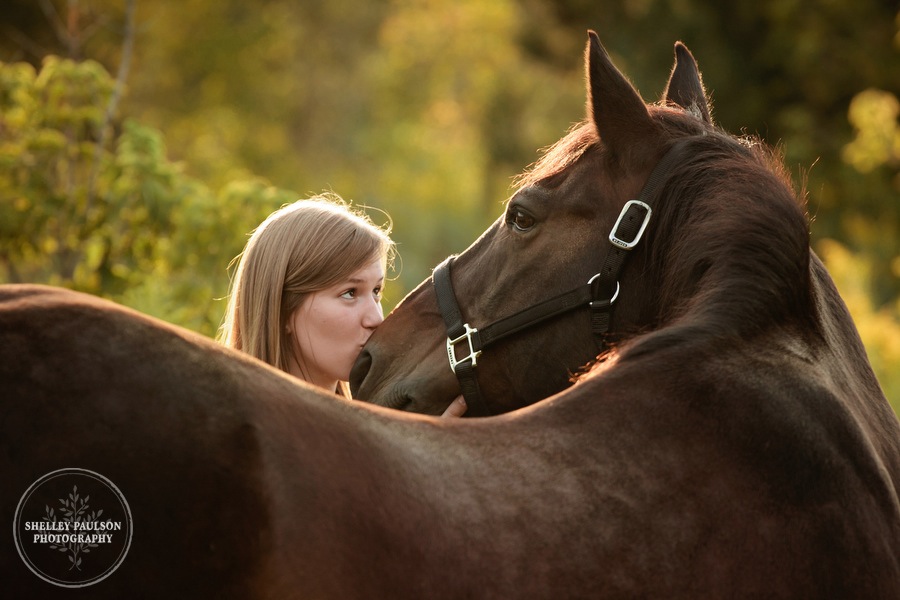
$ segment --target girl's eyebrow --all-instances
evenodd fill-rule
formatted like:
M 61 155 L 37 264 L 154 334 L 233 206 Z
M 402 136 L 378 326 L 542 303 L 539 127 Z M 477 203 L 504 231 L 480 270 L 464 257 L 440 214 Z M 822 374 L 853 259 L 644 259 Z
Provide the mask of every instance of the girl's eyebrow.
M 365 282 L 365 280 L 361 278 L 352 277 L 345 281 L 345 283 L 358 284 L 366 283 Z M 377 281 L 377 282 L 381 283 L 380 282 L 384 281 L 384 277 L 382 275 Z

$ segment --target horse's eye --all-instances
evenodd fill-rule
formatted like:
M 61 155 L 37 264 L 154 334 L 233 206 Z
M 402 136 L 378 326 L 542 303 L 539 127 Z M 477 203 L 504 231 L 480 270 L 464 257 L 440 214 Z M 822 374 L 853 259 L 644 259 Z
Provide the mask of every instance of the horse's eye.
M 518 230 L 524 232 L 530 230 L 535 224 L 535 218 L 520 208 L 515 207 L 511 209 L 506 222 L 508 222 Z

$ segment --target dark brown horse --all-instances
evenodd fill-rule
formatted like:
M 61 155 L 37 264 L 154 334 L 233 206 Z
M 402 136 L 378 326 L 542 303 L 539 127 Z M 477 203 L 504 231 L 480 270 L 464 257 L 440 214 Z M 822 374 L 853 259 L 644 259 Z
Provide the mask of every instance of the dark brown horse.
M 593 36 L 589 48 L 592 120 L 554 151 L 517 198 L 508 221 L 454 264 L 454 285 L 468 318 L 491 320 L 539 299 L 470 291 L 466 277 L 489 264 L 502 284 L 537 253 L 589 254 L 594 227 L 611 228 L 610 216 L 585 204 L 589 198 L 612 211 L 638 191 L 671 139 L 701 133 L 654 205 L 654 219 L 645 244 L 626 264 L 610 329 L 623 337 L 616 353 L 568 391 L 526 409 L 488 419 L 439 420 L 336 399 L 205 339 L 92 297 L 50 288 L 13 286 L 0 289 L 0 518 L 11 524 L 24 492 L 42 475 L 69 466 L 97 471 L 116 484 L 130 504 L 134 531 L 130 551 L 116 572 L 89 588 L 65 589 L 40 580 L 19 557 L 10 538 L 0 548 L 0 576 L 4 598 L 495 598 L 900 597 L 900 430 L 875 381 L 845 309 L 819 262 L 808 258 L 802 213 L 756 149 L 734 143 L 704 124 L 692 63 L 683 47 L 667 96 L 702 118 L 675 107 L 646 109 Z M 514 360 L 533 352 L 565 369 L 591 356 L 593 339 L 569 329 L 575 352 L 566 353 L 560 340 L 533 350 L 514 351 L 514 336 L 496 346 Z M 501 249 L 501 237 L 518 246 L 520 259 L 474 260 L 478 249 Z M 522 336 L 538 342 L 580 316 L 573 312 Z M 544 277 L 541 292 L 585 282 L 565 270 Z M 586 202 L 555 225 L 552 213 L 569 194 Z M 739 232 L 763 225 L 776 227 L 774 238 L 743 242 Z M 578 238 L 562 249 L 545 235 L 552 227 Z M 425 382 L 404 378 L 404 394 L 414 398 Z M 500 371 L 486 352 L 482 379 Z M 691 197 L 687 206 L 666 208 L 666 199 Z M 438 345 L 440 318 L 426 313 Z M 519 376 L 534 383 L 528 360 Z M 727 274 L 742 268 L 742 284 Z M 382 367 L 381 354 L 363 360 Z M 453 394 L 452 378 L 439 383 Z M 378 346 L 388 348 L 389 329 Z
M 504 214 L 466 251 L 452 260 L 451 285 L 444 295 L 457 298 L 460 319 L 482 333 L 504 319 L 513 320 L 555 295 L 583 286 L 613 259 L 623 264 L 605 298 L 616 297 L 604 316 L 608 324 L 599 337 L 594 331 L 588 302 L 562 310 L 554 318 L 520 327 L 511 335 L 485 342 L 475 370 L 488 414 L 499 414 L 531 404 L 569 387 L 576 375 L 602 351 L 606 359 L 688 347 L 720 354 L 720 348 L 753 354 L 757 343 L 769 353 L 782 346 L 799 356 L 813 356 L 804 372 L 821 383 L 839 380 L 850 390 L 832 390 L 845 403 L 859 394 L 868 406 L 885 406 L 853 324 L 821 263 L 810 249 L 805 203 L 797 199 L 778 156 L 758 139 L 733 137 L 714 125 L 697 65 L 685 46 L 676 44 L 676 64 L 660 103 L 649 107 L 601 51 L 589 65 L 588 119 L 553 146 L 531 170 L 522 175 Z M 438 415 L 461 390 L 448 362 L 447 308 L 439 306 L 439 277 L 428 278 L 397 307 L 369 341 L 352 374 L 354 396 L 386 407 Z M 608 240 L 625 202 L 649 193 L 652 212 L 641 240 L 630 250 L 622 250 Z M 458 361 L 471 351 L 462 338 L 453 354 Z M 654 187 L 647 184 L 650 173 L 667 157 Z M 685 362 L 696 370 L 696 359 Z
M 900 483 L 900 428 L 875 379 L 851 319 L 823 265 L 809 247 L 807 218 L 776 155 L 757 139 L 736 139 L 715 126 L 695 60 L 683 45 L 676 45 L 676 63 L 660 104 L 647 107 L 594 38 L 589 50 L 588 120 L 564 137 L 525 175 L 502 216 L 470 248 L 452 261 L 452 277 L 445 272 L 443 303 L 438 272 L 407 297 L 373 335 L 354 369 L 353 384 L 359 397 L 385 406 L 438 415 L 461 389 L 448 363 L 448 351 L 456 361 L 473 350 L 463 338 L 452 351 L 447 345 L 448 311 L 475 330 L 518 318 L 557 293 L 576 290 L 612 262 L 618 269 L 613 306 L 605 306 L 602 360 L 578 386 L 539 406 L 540 414 L 569 413 L 599 435 L 586 443 L 619 483 L 624 514 L 657 501 L 632 496 L 642 486 L 720 493 L 721 477 L 753 475 L 764 488 L 744 499 L 760 502 L 758 518 L 745 513 L 747 532 L 769 528 L 770 509 L 806 520 L 809 536 L 838 543 L 828 552 L 847 558 L 854 551 L 837 549 L 845 533 L 868 528 L 869 510 L 841 503 L 849 498 L 838 471 L 878 487 L 862 494 L 887 508 L 877 536 L 895 565 L 885 571 L 884 580 L 898 582 L 897 488 Z M 569 386 L 572 374 L 599 352 L 588 302 L 548 320 L 527 325 L 484 349 L 474 371 L 488 413 L 501 413 L 530 404 Z M 607 240 L 628 199 L 644 198 L 653 208 L 641 240 L 628 251 Z M 784 566 L 790 572 L 798 559 L 812 565 L 817 551 L 809 547 Z M 840 513 L 841 532 L 817 529 Z M 686 519 L 702 529 L 711 525 L 695 514 Z M 668 519 L 676 513 L 658 506 Z M 608 465 L 611 455 L 624 464 Z M 838 569 L 847 577 L 849 562 Z

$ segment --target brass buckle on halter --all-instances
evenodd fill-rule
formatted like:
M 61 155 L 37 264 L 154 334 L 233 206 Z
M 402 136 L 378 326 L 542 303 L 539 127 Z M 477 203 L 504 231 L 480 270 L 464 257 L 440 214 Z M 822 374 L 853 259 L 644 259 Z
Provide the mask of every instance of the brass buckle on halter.
M 652 212 L 651 206 L 639 200 L 630 200 L 624 206 L 616 222 L 609 235 L 609 241 L 614 245 L 625 250 L 630 250 L 639 242 L 649 222 Z M 617 235 L 618 229 L 627 212 L 632 206 L 637 206 L 642 208 L 646 211 L 643 220 L 638 231 L 633 240 L 629 242 L 621 239 Z
M 456 374 L 456 366 L 471 359 L 473 369 L 477 364 L 477 359 L 483 351 L 474 349 L 472 338 L 472 334 L 477 333 L 478 330 L 470 327 L 466 322 L 464 325 L 465 332 L 457 338 L 452 340 L 448 337 L 446 342 L 449 361 L 452 371 Z M 455 346 L 464 340 L 468 341 L 469 355 L 461 359 L 456 358 Z

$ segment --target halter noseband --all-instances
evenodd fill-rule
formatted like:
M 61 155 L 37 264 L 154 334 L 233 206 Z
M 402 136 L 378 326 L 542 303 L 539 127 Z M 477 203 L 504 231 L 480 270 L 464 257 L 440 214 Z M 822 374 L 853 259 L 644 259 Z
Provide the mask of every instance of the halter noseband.
M 650 220 L 652 210 L 648 201 L 654 197 L 663 179 L 680 155 L 679 151 L 687 141 L 680 141 L 670 148 L 654 168 L 637 200 L 629 200 L 623 208 L 609 235 L 610 247 L 600 270 L 586 284 L 537 304 L 479 329 L 471 327 L 463 318 L 452 285 L 450 273 L 455 256 L 450 256 L 434 269 L 433 282 L 439 308 L 447 329 L 446 348 L 451 369 L 456 375 L 468 407 L 466 416 L 488 416 L 492 413 L 485 404 L 475 372 L 478 359 L 486 347 L 500 340 L 557 316 L 586 305 L 591 310 L 591 328 L 599 348 L 603 348 L 603 337 L 609 330 L 611 312 L 620 290 L 618 277 L 627 255 L 640 241 Z M 460 358 L 455 347 L 464 343 L 467 354 Z

